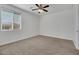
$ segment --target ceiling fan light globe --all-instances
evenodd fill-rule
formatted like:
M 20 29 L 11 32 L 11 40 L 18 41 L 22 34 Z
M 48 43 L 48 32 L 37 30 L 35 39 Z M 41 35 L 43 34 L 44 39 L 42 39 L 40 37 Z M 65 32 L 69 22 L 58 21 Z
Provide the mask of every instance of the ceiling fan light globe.
M 42 13 L 44 11 L 41 9 L 39 9 L 38 12 Z

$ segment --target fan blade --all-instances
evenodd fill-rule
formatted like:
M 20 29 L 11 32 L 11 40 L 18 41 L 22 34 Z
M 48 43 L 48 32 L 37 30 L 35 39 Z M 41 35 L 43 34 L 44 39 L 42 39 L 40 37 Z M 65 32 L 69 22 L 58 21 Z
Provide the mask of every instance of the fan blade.
M 38 7 L 40 6 L 38 4 L 34 4 Z
M 50 6 L 48 5 L 47 5 L 42 8 L 46 8 Z
M 43 9 L 43 11 L 48 12 L 48 10 Z
M 39 10 L 37 9 L 32 9 L 32 11 Z

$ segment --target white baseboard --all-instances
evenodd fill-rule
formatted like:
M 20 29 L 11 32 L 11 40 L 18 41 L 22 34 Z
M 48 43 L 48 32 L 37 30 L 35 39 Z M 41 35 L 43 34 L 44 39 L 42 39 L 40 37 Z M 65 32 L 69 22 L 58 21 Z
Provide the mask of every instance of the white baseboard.
M 25 39 L 26 39 L 37 36 L 39 35 L 30 35 L 32 36 L 23 37 L 12 41 L 6 42 L 0 42 L 0 46 L 1 46 L 12 43 Z
M 64 37 L 56 36 L 50 35 L 42 34 L 40 35 L 46 36 L 58 38 L 61 39 L 70 40 L 72 40 Z

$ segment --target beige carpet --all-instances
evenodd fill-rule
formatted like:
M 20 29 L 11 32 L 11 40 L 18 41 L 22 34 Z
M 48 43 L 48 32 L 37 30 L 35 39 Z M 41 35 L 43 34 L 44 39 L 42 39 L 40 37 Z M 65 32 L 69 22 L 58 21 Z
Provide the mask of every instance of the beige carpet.
M 14 43 L 5 45 L 0 47 L 0 54 L 3 55 L 78 55 L 79 53 L 79 51 L 75 49 L 73 42 L 69 40 L 60 39 L 54 38 L 43 36 L 37 36 L 35 37 L 34 37 L 22 40 Z

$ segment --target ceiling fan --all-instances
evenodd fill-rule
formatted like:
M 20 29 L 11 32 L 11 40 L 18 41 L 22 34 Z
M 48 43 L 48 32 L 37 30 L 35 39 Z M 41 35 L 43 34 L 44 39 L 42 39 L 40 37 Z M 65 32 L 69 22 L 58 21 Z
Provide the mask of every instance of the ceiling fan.
M 44 10 L 44 12 L 48 12 L 49 11 L 45 9 L 49 7 L 49 5 L 37 4 L 35 4 L 37 8 L 31 10 L 33 11 L 38 10 L 38 13 L 42 13 Z

